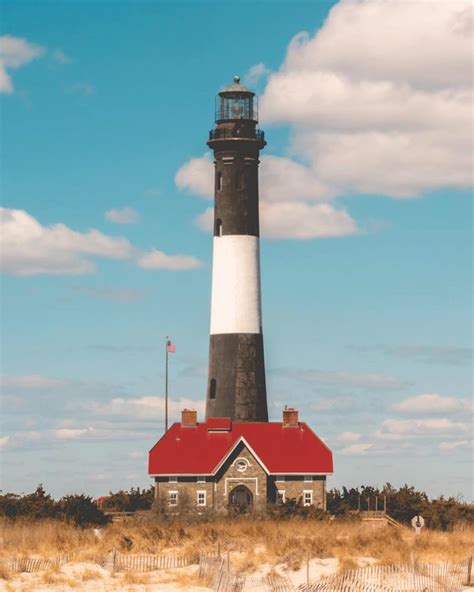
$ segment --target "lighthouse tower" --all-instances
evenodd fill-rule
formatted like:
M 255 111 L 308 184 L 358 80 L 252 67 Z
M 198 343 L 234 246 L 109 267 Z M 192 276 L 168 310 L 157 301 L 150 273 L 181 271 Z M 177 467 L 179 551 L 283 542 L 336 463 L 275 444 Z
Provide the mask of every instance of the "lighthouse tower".
M 240 83 L 239 77 L 234 77 L 234 82 L 216 96 L 216 124 L 209 134 L 208 146 L 214 151 L 215 175 L 215 196 L 209 367 L 206 408 L 206 418 L 229 417 L 236 421 L 268 421 L 265 376 L 260 283 L 258 172 L 259 152 L 266 144 L 263 131 L 257 129 L 257 108 L 255 95 Z

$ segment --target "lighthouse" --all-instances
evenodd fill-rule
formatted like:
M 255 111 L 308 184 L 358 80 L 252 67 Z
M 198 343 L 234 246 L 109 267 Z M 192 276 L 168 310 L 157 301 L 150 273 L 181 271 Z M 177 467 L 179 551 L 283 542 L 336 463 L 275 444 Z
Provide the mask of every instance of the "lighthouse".
M 214 151 L 215 186 L 209 366 L 206 405 L 206 418 L 227 417 L 240 422 L 268 422 L 262 322 L 259 241 L 259 204 L 258 181 L 259 152 L 265 145 L 264 132 L 258 129 L 257 101 L 255 94 L 242 85 L 237 75 L 232 83 L 216 96 L 215 125 L 209 134 L 208 146 Z

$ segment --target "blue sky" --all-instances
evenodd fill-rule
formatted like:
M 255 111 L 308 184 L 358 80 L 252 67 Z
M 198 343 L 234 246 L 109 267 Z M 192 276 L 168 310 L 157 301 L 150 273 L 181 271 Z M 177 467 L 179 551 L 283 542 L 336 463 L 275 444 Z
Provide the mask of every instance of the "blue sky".
M 2 489 L 19 492 L 32 490 L 40 481 L 55 495 L 81 490 L 96 496 L 113 489 L 147 485 L 146 453 L 163 431 L 163 338 L 169 334 L 178 346 L 171 360 L 170 385 L 174 418 L 184 405 L 195 404 L 202 414 L 205 393 L 209 322 L 211 239 L 208 229 L 212 171 L 205 141 L 213 122 L 215 93 L 237 73 L 260 94 L 260 114 L 268 143 L 260 167 L 262 207 L 262 290 L 268 390 L 271 419 L 278 420 L 284 404 L 297 404 L 301 415 L 334 450 L 336 471 L 330 486 L 410 482 L 434 495 L 459 493 L 472 500 L 472 270 L 472 220 L 469 105 L 472 99 L 467 2 L 437 4 L 348 0 L 344 2 L 105 2 L 3 3 L 0 55 L 2 204 L 3 211 L 2 344 Z M 426 43 L 414 53 L 421 35 Z

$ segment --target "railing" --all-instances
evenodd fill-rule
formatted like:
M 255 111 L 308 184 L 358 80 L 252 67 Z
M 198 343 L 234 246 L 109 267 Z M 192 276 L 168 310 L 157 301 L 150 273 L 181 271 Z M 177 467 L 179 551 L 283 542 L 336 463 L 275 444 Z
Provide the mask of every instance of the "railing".
M 236 126 L 233 128 L 217 128 L 209 131 L 209 140 L 224 139 L 255 139 L 259 141 L 264 141 L 265 136 L 263 130 L 256 130 L 248 135 L 246 133 L 242 133 L 242 129 Z

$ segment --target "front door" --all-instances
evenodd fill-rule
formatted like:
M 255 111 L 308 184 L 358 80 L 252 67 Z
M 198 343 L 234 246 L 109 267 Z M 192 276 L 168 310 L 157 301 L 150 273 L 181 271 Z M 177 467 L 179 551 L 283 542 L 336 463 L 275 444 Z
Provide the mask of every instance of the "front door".
M 248 488 L 243 485 L 239 485 L 233 489 L 230 493 L 229 500 L 231 507 L 238 511 L 243 512 L 247 511 L 251 509 L 253 504 L 253 497 L 252 493 Z

